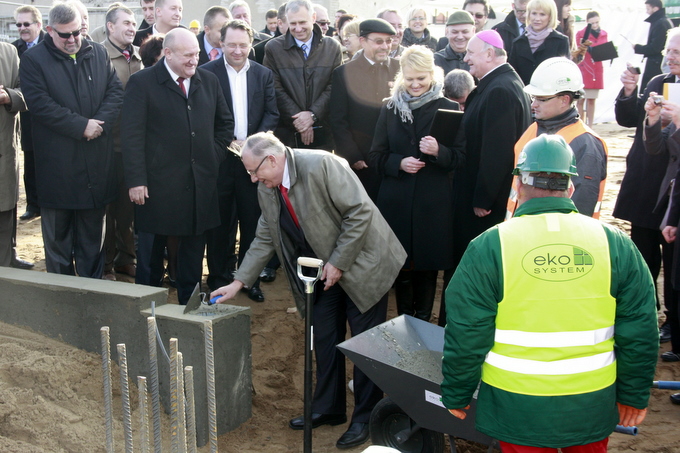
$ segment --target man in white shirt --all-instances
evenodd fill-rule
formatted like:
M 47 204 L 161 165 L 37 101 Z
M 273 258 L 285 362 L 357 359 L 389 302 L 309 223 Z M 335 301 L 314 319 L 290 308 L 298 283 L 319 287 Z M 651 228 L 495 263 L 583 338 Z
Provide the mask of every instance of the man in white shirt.
M 139 47 L 145 41 L 148 36 L 161 33 L 166 34 L 175 28 L 180 27 L 181 25 L 183 7 L 182 0 L 156 0 L 155 5 L 155 23 L 148 28 L 137 32 L 133 44 Z

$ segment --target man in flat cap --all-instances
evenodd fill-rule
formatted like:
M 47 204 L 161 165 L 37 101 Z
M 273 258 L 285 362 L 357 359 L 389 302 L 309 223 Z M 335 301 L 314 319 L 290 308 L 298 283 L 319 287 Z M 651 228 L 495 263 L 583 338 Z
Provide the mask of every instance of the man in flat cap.
M 389 57 L 392 41 L 396 32 L 393 26 L 383 19 L 368 19 L 360 23 L 360 40 L 363 52 L 350 62 L 335 69 L 332 80 L 330 120 L 336 146 L 336 153 L 348 160 L 372 200 L 376 200 L 380 183 L 380 177 L 377 172 L 368 167 L 367 160 L 383 99 L 389 96 L 390 91 L 389 82 L 393 81 L 399 69 L 399 62 Z
M 442 68 L 446 75 L 453 69 L 460 69 L 469 70 L 469 65 L 464 60 L 465 55 L 468 42 L 475 35 L 475 24 L 472 15 L 466 11 L 460 10 L 450 15 L 447 21 L 445 32 L 448 42 L 445 48 L 435 53 L 434 58 L 436 65 Z

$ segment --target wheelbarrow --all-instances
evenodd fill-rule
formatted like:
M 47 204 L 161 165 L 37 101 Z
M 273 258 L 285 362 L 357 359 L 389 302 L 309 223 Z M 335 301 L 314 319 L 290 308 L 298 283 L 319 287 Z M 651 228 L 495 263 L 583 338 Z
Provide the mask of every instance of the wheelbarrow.
M 489 446 L 489 453 L 497 445 L 497 441 L 475 429 L 476 392 L 465 419 L 460 420 L 451 415 L 441 402 L 441 383 L 443 379 L 441 365 L 444 343 L 444 328 L 403 314 L 339 344 L 338 348 L 388 395 L 378 403 L 372 412 L 370 422 L 371 440 L 373 444 L 388 446 L 407 453 L 443 453 L 445 448 L 444 434 Z M 653 387 L 663 389 L 680 389 L 680 383 L 672 381 L 655 381 Z M 637 428 L 617 426 L 616 432 L 633 435 L 637 435 Z M 451 451 L 456 452 L 455 440 L 451 439 Z
M 445 450 L 444 434 L 488 445 L 491 452 L 497 441 L 475 429 L 476 393 L 473 398 L 465 420 L 460 420 L 451 415 L 441 402 L 441 383 L 443 379 L 441 365 L 444 343 L 444 328 L 406 315 L 402 315 L 340 343 L 337 347 L 376 384 L 388 395 L 378 403 L 372 412 L 370 422 L 371 440 L 373 444 L 392 447 L 402 452 L 415 453 L 439 453 Z M 455 452 L 455 443 L 451 442 L 451 450 Z

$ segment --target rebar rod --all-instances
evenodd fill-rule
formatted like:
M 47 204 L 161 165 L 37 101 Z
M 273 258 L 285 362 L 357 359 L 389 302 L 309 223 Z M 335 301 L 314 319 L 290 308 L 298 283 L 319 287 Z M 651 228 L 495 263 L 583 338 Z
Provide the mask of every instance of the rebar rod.
M 217 420 L 215 374 L 214 352 L 213 345 L 213 329 L 211 320 L 206 320 L 204 324 L 205 347 L 206 367 L 207 392 L 208 408 L 208 414 L 210 453 L 218 453 L 217 436 Z
M 178 340 L 174 338 L 169 339 L 170 359 L 170 402 L 171 424 L 171 453 L 180 453 L 179 444 L 179 426 L 178 403 L 178 380 L 177 376 L 178 350 Z
M 104 400 L 106 443 L 106 453 L 114 453 L 113 424 L 112 391 L 111 366 L 110 333 L 110 328 L 104 325 L 100 330 L 102 357 L 102 366 L 103 382 Z
M 184 369 L 184 376 L 186 397 L 187 435 L 187 453 L 197 453 L 195 407 L 193 374 L 193 366 L 186 366 Z
M 182 352 L 178 352 L 177 368 L 178 390 L 178 411 L 179 431 L 180 449 L 181 453 L 186 453 L 187 449 L 186 425 L 185 404 L 184 376 L 183 369 L 184 368 L 183 361 L 183 356 Z
M 148 402 L 147 379 L 143 376 L 138 376 L 137 380 L 138 384 L 139 411 L 140 417 L 140 449 L 141 453 L 149 453 L 149 430 L 148 407 Z
M 149 357 L 149 378 L 151 402 L 151 408 L 153 423 L 153 433 L 154 449 L 155 453 L 162 453 L 161 420 L 160 410 L 159 391 L 158 366 L 156 343 L 156 318 L 152 316 L 147 318 L 147 330 Z
M 119 357 L 119 362 L 121 386 L 121 394 L 123 418 L 123 423 L 125 443 L 125 453 L 133 453 L 133 445 L 132 430 L 131 417 L 130 400 L 126 351 L 126 345 L 122 343 L 117 345 L 117 349 Z

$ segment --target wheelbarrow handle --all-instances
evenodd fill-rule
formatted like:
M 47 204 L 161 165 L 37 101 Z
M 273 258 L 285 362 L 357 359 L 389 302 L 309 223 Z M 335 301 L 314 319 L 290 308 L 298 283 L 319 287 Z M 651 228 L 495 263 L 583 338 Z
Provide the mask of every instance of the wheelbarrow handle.
M 625 434 L 636 436 L 638 434 L 638 430 L 637 426 L 633 426 L 627 427 L 621 425 L 617 425 L 615 429 L 615 432 Z
M 680 381 L 654 381 L 652 387 L 655 388 L 661 389 L 676 390 L 680 390 Z

